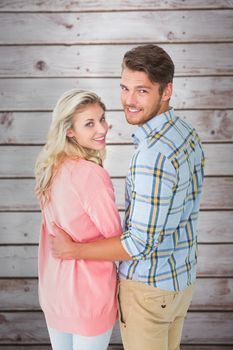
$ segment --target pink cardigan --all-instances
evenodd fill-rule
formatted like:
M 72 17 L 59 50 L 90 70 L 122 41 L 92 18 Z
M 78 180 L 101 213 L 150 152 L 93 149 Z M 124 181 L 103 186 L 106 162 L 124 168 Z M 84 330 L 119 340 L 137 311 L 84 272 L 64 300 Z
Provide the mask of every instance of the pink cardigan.
M 42 212 L 43 218 L 39 247 L 39 298 L 41 307 L 45 315 L 47 326 L 65 332 L 78 334 L 86 336 L 95 336 L 112 328 L 117 318 L 116 293 L 117 276 L 115 263 L 106 261 L 72 260 L 64 260 L 53 258 L 49 249 L 48 236 L 53 233 L 51 222 L 54 222 L 65 230 L 76 242 L 88 242 L 121 234 L 121 226 L 119 214 L 116 207 L 113 187 L 108 174 L 103 168 L 89 161 L 67 159 L 61 166 L 53 181 L 51 192 L 51 200 Z

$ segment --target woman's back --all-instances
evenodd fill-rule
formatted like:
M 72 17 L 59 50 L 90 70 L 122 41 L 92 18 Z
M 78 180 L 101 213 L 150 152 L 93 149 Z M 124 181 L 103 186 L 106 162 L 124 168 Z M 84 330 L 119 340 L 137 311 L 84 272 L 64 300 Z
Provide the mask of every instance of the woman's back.
M 88 242 L 106 237 L 116 236 L 121 234 L 120 218 L 115 203 L 115 199 L 112 184 L 108 174 L 102 167 L 90 161 L 83 160 L 67 159 L 61 165 L 53 181 L 51 188 L 51 201 L 44 207 L 39 250 L 39 291 L 40 303 L 49 326 L 62 331 L 91 336 L 104 332 L 113 326 L 117 315 L 115 295 L 116 283 L 116 268 L 114 263 L 108 262 L 81 260 L 62 260 L 53 258 L 49 245 L 49 234 L 53 234 L 52 223 L 54 222 L 70 234 L 73 240 L 79 242 Z

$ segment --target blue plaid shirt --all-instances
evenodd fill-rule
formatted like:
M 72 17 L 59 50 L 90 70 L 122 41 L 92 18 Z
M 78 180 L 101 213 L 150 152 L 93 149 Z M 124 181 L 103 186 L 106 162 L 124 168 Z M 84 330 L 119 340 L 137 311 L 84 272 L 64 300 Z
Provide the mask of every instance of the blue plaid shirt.
M 197 249 L 197 220 L 199 209 L 201 190 L 203 182 L 204 155 L 199 138 L 194 128 L 178 117 L 174 116 L 174 109 L 153 118 L 138 128 L 133 138 L 138 146 L 132 157 L 128 174 L 126 180 L 126 209 L 124 229 L 121 239 L 124 247 L 133 260 L 120 262 L 119 273 L 120 278 L 134 280 L 166 290 L 179 291 L 190 285 L 195 281 L 196 275 Z

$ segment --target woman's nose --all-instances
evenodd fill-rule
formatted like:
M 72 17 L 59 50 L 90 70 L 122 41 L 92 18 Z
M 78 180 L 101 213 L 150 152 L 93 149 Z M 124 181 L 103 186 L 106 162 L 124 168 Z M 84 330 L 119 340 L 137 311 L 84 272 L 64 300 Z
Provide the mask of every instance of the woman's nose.
M 98 123 L 97 126 L 97 132 L 100 133 L 105 133 L 108 129 L 108 125 L 105 121 L 105 123 Z

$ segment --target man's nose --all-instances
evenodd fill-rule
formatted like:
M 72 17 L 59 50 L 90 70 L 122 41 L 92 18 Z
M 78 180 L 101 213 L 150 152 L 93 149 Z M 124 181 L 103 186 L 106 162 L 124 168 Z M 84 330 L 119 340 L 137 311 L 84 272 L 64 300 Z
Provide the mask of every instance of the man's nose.
M 127 95 L 126 100 L 126 104 L 130 106 L 135 105 L 136 105 L 136 97 L 134 92 L 129 92 Z

